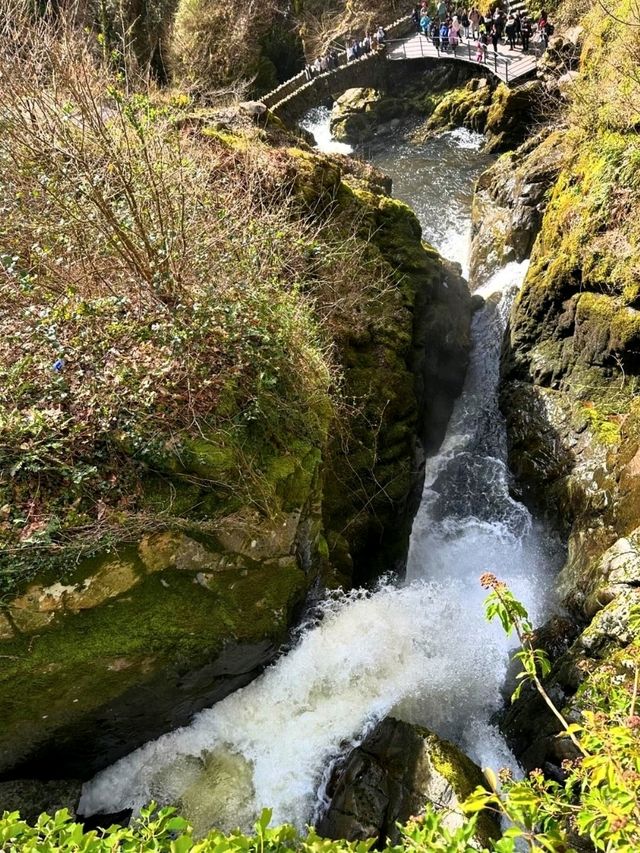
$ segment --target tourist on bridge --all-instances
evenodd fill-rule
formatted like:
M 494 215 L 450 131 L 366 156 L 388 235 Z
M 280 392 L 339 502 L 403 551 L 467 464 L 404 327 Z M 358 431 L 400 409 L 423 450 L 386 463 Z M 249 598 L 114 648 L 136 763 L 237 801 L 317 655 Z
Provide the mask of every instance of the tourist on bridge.
M 549 42 L 549 37 L 554 33 L 554 26 L 549 21 L 547 12 L 543 9 L 538 24 L 538 31 L 539 31 L 541 40 L 545 49 L 548 48 Z
M 444 0 L 440 0 L 437 9 L 437 16 L 441 21 L 445 21 L 447 17 L 448 13 L 448 9 L 447 4 Z
M 459 21 L 457 16 L 454 16 L 449 29 L 449 45 L 453 48 L 455 53 L 456 48 L 460 41 L 461 25 Z
M 476 57 L 476 61 L 480 62 L 485 63 L 486 61 L 488 42 L 486 31 L 479 33 L 477 43 Z
M 422 31 L 421 22 L 421 11 L 419 6 L 415 6 L 411 15 L 412 21 L 417 31 Z
M 531 22 L 525 14 L 521 21 L 521 37 L 523 52 L 528 52 L 529 48 L 529 44 L 532 33 L 532 26 Z
M 427 13 L 424 13 L 420 19 L 420 31 L 426 36 L 428 36 L 430 31 L 431 25 L 431 19 Z
M 509 50 L 515 50 L 516 44 L 516 26 L 515 17 L 510 13 L 506 21 L 505 28 L 505 32 L 509 46 Z
M 470 18 L 465 7 L 462 11 L 462 14 L 459 16 L 460 22 L 462 26 L 465 39 L 469 39 L 470 35 L 470 24 L 471 26 Z
M 469 19 L 471 26 L 471 31 L 473 39 L 478 39 L 479 35 L 479 27 L 481 15 L 476 7 L 474 6 L 469 14 Z
M 500 40 L 502 36 L 504 28 L 504 22 L 502 16 L 503 15 L 502 10 L 496 7 L 492 15 L 487 16 L 487 25 L 489 36 L 491 36 L 491 27 L 495 24 L 498 35 L 498 39 Z
M 386 41 L 386 32 L 380 24 L 376 31 L 376 38 L 378 46 L 383 47 Z
M 440 29 L 438 21 L 434 20 L 431 24 L 430 31 L 431 40 L 435 48 L 439 50 L 440 43 L 440 39 L 439 35 Z
M 440 37 L 440 46 L 443 51 L 448 51 L 449 43 L 449 27 L 446 21 L 443 21 L 440 27 L 439 35 Z
M 496 21 L 494 20 L 491 26 L 490 36 L 493 47 L 494 52 L 497 53 L 498 51 L 498 45 L 500 37 L 500 33 L 499 28 Z
M 520 12 L 516 12 L 514 16 L 515 24 L 515 29 L 516 41 L 521 41 L 521 33 L 522 27 L 521 16 Z

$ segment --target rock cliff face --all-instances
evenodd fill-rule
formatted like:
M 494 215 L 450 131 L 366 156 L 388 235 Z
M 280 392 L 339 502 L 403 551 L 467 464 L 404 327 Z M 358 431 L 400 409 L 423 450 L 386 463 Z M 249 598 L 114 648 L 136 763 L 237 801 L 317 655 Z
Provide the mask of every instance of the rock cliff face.
M 557 704 L 571 715 L 589 706 L 589 680 L 604 672 L 615 678 L 616 667 L 633 664 L 638 648 L 632 613 L 639 603 L 640 561 L 637 536 L 640 523 L 640 426 L 638 402 L 640 319 L 638 296 L 638 211 L 640 207 L 636 169 L 629 166 L 638 156 L 637 126 L 629 115 L 614 107 L 624 90 L 627 103 L 631 76 L 622 68 L 613 74 L 600 59 L 621 38 L 626 43 L 628 31 L 612 20 L 604 21 L 594 12 L 584 31 L 588 32 L 576 85 L 580 91 L 568 111 L 568 128 L 520 150 L 511 162 L 500 160 L 495 169 L 511 168 L 512 183 L 506 182 L 508 201 L 496 212 L 487 183 L 498 182 L 498 172 L 480 182 L 480 206 L 490 197 L 489 226 L 479 229 L 475 239 L 479 250 L 475 271 L 479 276 L 492 252 L 524 258 L 539 222 L 541 228 L 533 246 L 529 271 L 514 309 L 503 361 L 502 406 L 508 421 L 511 464 L 524 496 L 548 514 L 568 538 L 568 559 L 559 579 L 560 595 L 572 615 L 577 630 L 557 634 L 550 625 L 539 642 L 554 649 L 555 665 L 548 686 Z M 565 758 L 563 742 L 552 739 L 556 728 L 533 695 L 518 703 L 507 718 L 507 728 L 529 766 Z
M 385 270 L 385 286 L 377 297 L 348 315 L 334 343 L 344 374 L 344 397 L 353 411 L 339 431 L 327 427 L 327 441 L 314 446 L 293 443 L 273 456 L 265 472 L 276 500 L 270 516 L 249 505 L 236 505 L 221 515 L 215 487 L 216 473 L 225 462 L 225 449 L 211 437 L 188 440 L 179 471 L 150 472 L 140 486 L 150 516 L 156 519 L 148 533 L 53 575 L 45 565 L 29 584 L 8 598 L 0 614 L 0 719 L 0 775 L 84 779 L 147 740 L 188 721 L 195 712 L 250 681 L 277 653 L 314 583 L 348 583 L 352 575 L 401 562 L 408 532 L 408 512 L 419 484 L 421 441 L 437 440 L 463 378 L 468 339 L 469 297 L 463 282 L 421 239 L 419 223 L 409 209 L 386 194 L 383 176 L 347 160 L 335 160 L 290 146 L 277 154 L 303 216 L 333 216 L 336 229 L 358 223 L 357 237 L 372 260 Z M 239 140 L 227 134 L 227 145 L 236 146 Z
M 445 64 L 426 60 L 424 67 L 407 69 L 402 63 L 384 63 L 384 74 L 369 74 L 368 88 L 350 88 L 334 101 L 330 130 L 336 138 L 356 144 L 364 142 L 376 136 L 398 132 L 402 120 L 407 121 L 404 130 L 418 141 L 441 132 L 459 127 L 485 134 L 484 151 L 498 153 L 512 149 L 524 141 L 537 116 L 537 103 L 543 87 L 539 81 L 531 81 L 511 89 L 490 76 L 477 78 L 477 69 L 468 65 Z
M 446 813 L 443 825 L 451 831 L 461 826 L 466 819 L 458 807 L 483 780 L 481 770 L 452 744 L 421 728 L 389 717 L 384 719 L 334 770 L 326 791 L 330 801 L 326 812 L 316 826 L 322 837 L 338 839 L 357 840 L 372 838 L 397 842 L 399 837 L 398 824 L 423 813 L 427 804 Z M 497 834 L 497 828 L 489 818 L 481 816 L 478 826 L 478 842 L 485 844 Z
M 558 176 L 564 157 L 563 131 L 547 131 L 537 134 L 518 148 L 501 156 L 494 165 L 481 175 L 475 189 L 472 215 L 473 229 L 471 256 L 470 281 L 472 288 L 480 286 L 500 267 L 510 261 L 522 261 L 529 257 L 542 222 L 548 192 Z

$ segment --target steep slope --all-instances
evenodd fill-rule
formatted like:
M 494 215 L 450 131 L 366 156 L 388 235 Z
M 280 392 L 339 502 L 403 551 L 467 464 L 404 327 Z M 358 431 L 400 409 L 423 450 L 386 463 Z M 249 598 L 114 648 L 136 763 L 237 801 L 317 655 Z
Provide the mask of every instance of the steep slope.
M 582 42 L 578 77 L 573 74 L 558 116 L 566 127 L 542 143 L 547 149 L 546 159 L 537 154 L 542 166 L 538 210 L 546 209 L 531 257 L 531 267 L 513 313 L 504 361 L 503 407 L 509 422 L 511 464 L 524 491 L 562 525 L 569 538 L 568 561 L 561 575 L 561 594 L 579 625 L 592 624 L 564 656 L 570 638 L 556 636 L 555 655 L 560 655 L 552 681 L 555 700 L 563 705 L 578 691 L 578 706 L 589 706 L 589 691 L 578 688 L 588 674 L 602 667 L 613 676 L 620 648 L 626 648 L 631 667 L 637 652 L 628 615 L 639 603 L 640 557 L 636 542 L 640 518 L 640 411 L 637 398 L 640 366 L 640 193 L 639 80 L 640 31 L 636 8 L 624 2 L 609 11 L 594 7 L 583 21 L 583 31 L 569 34 Z M 541 704 L 533 699 L 529 709 L 517 708 L 509 726 L 531 766 L 564 758 L 562 743 L 549 738 L 556 724 L 540 729 Z M 546 63 L 562 81 L 566 79 L 567 37 L 560 34 Z M 531 191 L 520 185 L 521 213 Z M 524 157 L 521 175 L 532 174 Z M 533 222 L 540 219 L 533 206 Z
M 235 116 L 190 111 L 189 100 L 130 95 L 87 65 L 83 44 L 59 43 L 47 28 L 34 32 L 30 67 L 23 65 L 24 29 L 18 29 L 18 50 L 2 52 L 3 141 L 0 145 L 0 169 L 6 204 L 0 231 L 2 254 L 1 434 L 0 677 L 0 773 L 87 776 L 148 738 L 186 722 L 194 712 L 250 680 L 277 652 L 313 584 L 347 584 L 355 574 L 400 562 L 408 533 L 408 511 L 420 479 L 419 417 L 427 400 L 426 427 L 436 436 L 464 376 L 470 301 L 464 283 L 421 239 L 420 226 L 409 208 L 388 196 L 384 176 L 354 162 L 321 157 L 279 129 L 261 130 Z M 56 86 L 43 87 L 43 74 L 53 72 Z M 26 100 L 38 107 L 28 116 L 21 107 Z

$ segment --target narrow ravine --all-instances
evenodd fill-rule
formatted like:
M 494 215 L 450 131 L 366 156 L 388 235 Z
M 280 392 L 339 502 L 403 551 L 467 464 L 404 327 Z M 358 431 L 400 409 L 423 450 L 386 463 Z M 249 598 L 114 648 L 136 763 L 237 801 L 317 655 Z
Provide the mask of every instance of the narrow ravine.
M 411 722 L 418 722 L 455 741 L 481 765 L 500 766 L 513 761 L 492 720 L 503 701 L 501 692 L 507 672 L 510 643 L 497 627 L 484 622 L 479 574 L 490 569 L 504 579 L 528 607 L 535 623 L 542 621 L 551 603 L 543 597 L 558 558 L 547 532 L 509 495 L 505 427 L 497 405 L 500 347 L 509 308 L 526 270 L 525 264 L 510 264 L 497 272 L 482 291 L 487 303 L 474 315 L 472 358 L 463 393 L 457 402 L 442 449 L 428 461 L 423 498 L 413 529 L 406 580 L 382 582 L 376 591 L 330 596 L 321 607 L 322 617 L 303 631 L 297 645 L 253 683 L 197 716 L 191 725 L 153 741 L 105 770 L 85 786 L 80 808 L 83 813 L 137 808 L 147 801 L 176 802 L 201 832 L 213 823 L 225 829 L 249 825 L 263 806 L 273 807 L 274 819 L 304 826 L 314 815 L 324 771 L 330 762 L 372 724 L 391 712 Z M 386 144 L 384 152 L 370 158 L 397 180 L 396 166 L 406 174 L 401 196 L 414 207 L 423 223 L 425 234 L 445 255 L 466 265 L 472 181 L 487 161 L 477 150 L 478 140 L 466 134 L 451 134 L 412 156 L 423 158 L 420 172 L 404 146 Z

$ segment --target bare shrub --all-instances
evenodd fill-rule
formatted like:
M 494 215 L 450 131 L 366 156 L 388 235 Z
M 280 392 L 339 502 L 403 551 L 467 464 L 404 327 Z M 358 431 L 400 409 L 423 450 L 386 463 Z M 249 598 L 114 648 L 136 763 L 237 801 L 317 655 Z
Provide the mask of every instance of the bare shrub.
M 317 209 L 306 209 L 296 196 L 296 160 L 284 150 L 207 131 L 154 91 L 131 92 L 101 64 L 82 34 L 58 21 L 34 20 L 25 6 L 13 5 L 0 34 L 0 182 L 3 188 L 0 238 L 0 536 L 13 566 L 19 568 L 18 552 L 92 545 L 133 536 L 151 523 L 142 480 L 150 475 L 215 492 L 222 513 L 229 500 L 252 501 L 266 511 L 277 508 L 278 499 L 268 473 L 271 458 L 299 448 L 322 446 L 339 402 L 340 375 L 334 362 L 334 340 L 349 323 L 365 322 L 367 304 L 384 296 L 389 272 L 367 250 L 361 222 L 336 221 L 330 197 Z M 190 468 L 193 442 L 212 453 L 208 470 Z M 167 518 L 154 512 L 156 525 Z

